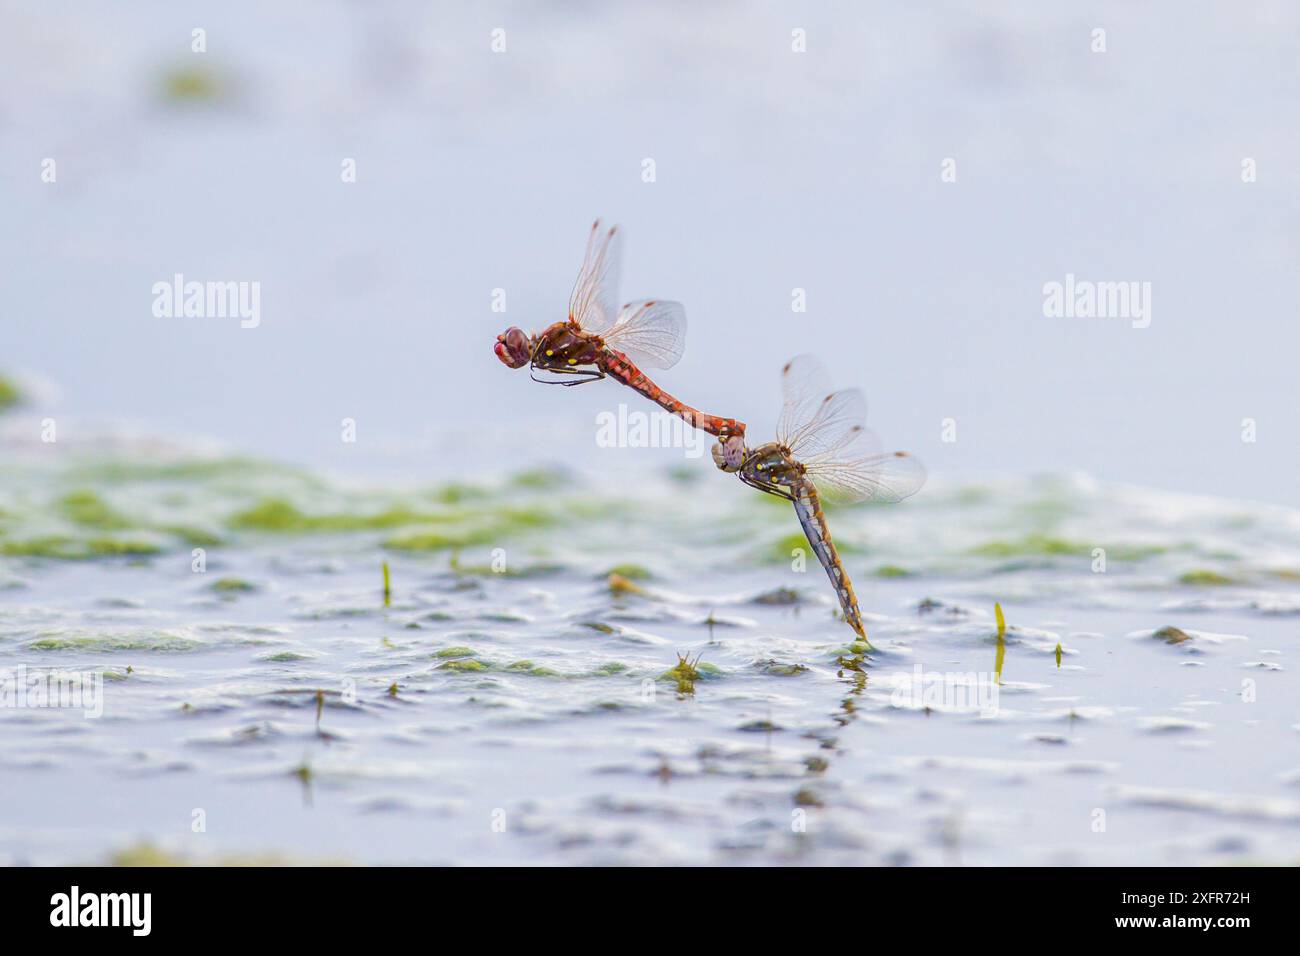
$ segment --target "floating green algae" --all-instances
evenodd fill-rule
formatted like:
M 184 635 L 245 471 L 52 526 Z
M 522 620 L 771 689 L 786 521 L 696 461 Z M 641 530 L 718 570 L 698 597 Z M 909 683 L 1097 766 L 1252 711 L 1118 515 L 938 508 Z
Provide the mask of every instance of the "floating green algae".
M 784 663 L 773 660 L 755 662 L 755 667 L 765 674 L 776 676 L 794 676 L 810 671 L 807 666 L 796 663 Z
M 489 530 L 482 529 L 475 531 L 443 532 L 423 532 L 394 537 L 384 541 L 383 545 L 386 549 L 398 551 L 425 552 L 451 550 L 488 544 L 500 539 Z
M 648 569 L 641 565 L 635 564 L 625 563 L 609 568 L 604 576 L 615 575 L 631 580 L 645 580 L 651 578 L 652 574 Z
M 155 530 L 178 539 L 184 544 L 199 547 L 214 547 L 223 543 L 223 539 L 218 534 L 203 528 L 185 525 L 158 525 Z
M 489 670 L 491 666 L 486 663 L 472 658 L 466 658 L 464 659 L 454 659 L 448 660 L 439 665 L 437 669 L 444 670 L 449 670 L 455 672 L 477 672 Z
M 973 556 L 999 558 L 1069 556 L 1078 557 L 1090 557 L 1094 548 L 1099 547 L 1098 543 L 1078 541 L 1042 534 L 1029 534 L 1019 538 L 993 540 L 970 549 L 967 553 Z M 1167 552 L 1167 548 L 1151 545 L 1123 545 L 1107 544 L 1105 549 L 1110 558 L 1118 560 L 1137 560 Z
M 65 495 L 59 502 L 59 508 L 64 516 L 75 524 L 101 530 L 118 530 L 131 527 L 132 523 L 111 507 L 95 492 L 87 490 L 79 490 Z
M 439 658 L 462 657 L 469 657 L 476 656 L 477 652 L 468 647 L 460 646 L 453 646 L 435 651 L 434 656 Z
M 570 475 L 561 468 L 548 467 L 524 470 L 514 475 L 511 479 L 511 484 L 517 487 L 538 490 L 551 490 L 563 487 L 570 483 Z
M 143 557 L 161 554 L 162 548 L 154 542 L 140 539 L 97 537 L 82 540 L 62 535 L 48 535 L 28 539 L 0 541 L 0 554 L 13 557 L 45 558 L 63 560 L 82 560 L 100 557 Z
M 520 660 L 507 665 L 506 670 L 528 674 L 529 676 L 548 677 L 558 677 L 562 676 L 559 672 L 546 667 L 537 665 L 533 662 L 529 660 Z
M 1218 572 L 1210 570 L 1194 570 L 1182 574 L 1177 578 L 1180 584 L 1192 586 L 1227 586 L 1236 583 L 1233 579 Z
M 85 635 L 81 634 L 50 634 L 29 642 L 26 646 L 31 650 L 46 651 L 95 651 L 118 652 L 122 651 L 145 652 L 183 652 L 197 650 L 205 645 L 196 639 L 163 632 L 145 635 L 117 634 Z
M 890 579 L 911 577 L 914 573 L 900 566 L 891 564 L 888 564 L 877 567 L 874 573 L 877 577 Z
M 223 577 L 209 584 L 210 589 L 224 594 L 246 593 L 256 591 L 257 587 L 251 583 L 237 577 Z
M 50 535 L 16 541 L 0 541 L 0 553 L 7 556 L 70 559 L 85 557 L 84 549 L 80 548 L 75 540 L 64 536 Z
M 14 382 L 0 375 L 0 413 L 21 404 L 25 398 Z
M 260 656 L 256 659 L 260 661 L 270 663 L 292 663 L 316 659 L 316 655 L 303 652 L 286 650 Z
M 481 501 L 491 497 L 491 492 L 484 488 L 460 483 L 449 483 L 432 492 L 430 498 L 444 504 L 459 504 L 472 501 Z
M 150 556 L 162 553 L 162 548 L 153 542 L 136 539 L 126 539 L 100 537 L 89 539 L 84 543 L 90 557 L 123 556 Z
M 771 544 L 767 550 L 765 558 L 769 562 L 789 562 L 801 550 L 805 556 L 809 554 L 809 547 L 806 537 L 801 533 L 792 533 L 783 536 Z
M 446 519 L 437 515 L 419 513 L 403 507 L 394 507 L 375 514 L 354 514 L 344 513 L 320 515 L 309 515 L 285 498 L 268 498 L 251 507 L 232 515 L 227 523 L 234 530 L 286 533 L 341 532 L 390 529 L 406 525 L 432 523 Z
M 164 482 L 189 484 L 220 479 L 243 479 L 267 475 L 290 476 L 302 482 L 315 484 L 309 473 L 297 467 L 246 457 L 225 457 L 221 458 L 187 458 L 163 461 L 152 461 L 141 459 L 111 459 L 76 463 L 69 474 L 78 480 L 94 483 L 118 484 Z
M 991 541 L 970 549 L 969 553 L 978 556 L 1002 558 L 1029 556 L 1054 556 L 1058 555 L 1073 556 L 1090 554 L 1092 548 L 1089 544 L 1043 535 L 1032 534 L 1016 539 Z
M 869 642 L 855 640 L 850 643 L 831 650 L 829 656 L 833 659 L 837 660 L 845 656 L 857 657 L 860 658 L 869 653 L 876 650 Z
M 284 534 L 335 533 L 393 530 L 410 527 L 417 530 L 387 538 L 385 548 L 408 551 L 437 551 L 493 543 L 515 533 L 552 524 L 560 517 L 553 511 L 538 507 L 457 508 L 439 512 L 417 510 L 403 505 L 393 505 L 381 511 L 368 513 L 346 512 L 315 514 L 306 512 L 285 497 L 270 497 L 230 516 L 226 524 L 234 530 Z

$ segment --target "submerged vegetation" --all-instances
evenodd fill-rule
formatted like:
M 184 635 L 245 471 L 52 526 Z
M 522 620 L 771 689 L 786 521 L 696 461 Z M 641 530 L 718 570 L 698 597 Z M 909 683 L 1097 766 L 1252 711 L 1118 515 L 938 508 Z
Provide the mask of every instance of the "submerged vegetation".
M 623 575 L 612 571 L 608 576 L 606 582 L 608 590 L 613 594 L 631 594 L 642 595 L 647 593 L 646 589 Z
M 995 679 L 999 685 L 1002 679 L 1002 673 L 1005 661 L 1006 646 L 1005 637 L 1007 627 L 1003 611 L 999 602 L 995 604 L 996 638 Z
M 1192 640 L 1191 635 L 1176 627 L 1170 626 L 1165 626 L 1153 632 L 1152 637 L 1167 644 L 1181 644 Z
M 215 71 L 208 68 L 186 64 L 174 67 L 164 72 L 159 83 L 160 93 L 165 102 L 176 104 L 215 103 L 227 97 L 230 91 L 230 84 Z
M 684 695 L 692 695 L 695 691 L 695 683 L 706 673 L 699 664 L 699 654 L 695 654 L 695 659 L 690 658 L 690 654 L 679 654 L 677 656 L 677 663 L 659 675 L 659 680 L 670 680 L 677 685 L 677 693 Z

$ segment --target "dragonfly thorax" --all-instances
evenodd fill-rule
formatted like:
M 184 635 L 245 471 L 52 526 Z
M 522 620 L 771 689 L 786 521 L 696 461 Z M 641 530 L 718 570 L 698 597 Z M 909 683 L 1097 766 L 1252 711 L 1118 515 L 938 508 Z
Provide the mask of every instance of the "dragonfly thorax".
M 792 458 L 788 449 L 776 442 L 771 442 L 751 450 L 741 467 L 741 478 L 751 484 L 789 487 L 794 485 L 802 479 L 805 471 L 804 466 Z
M 603 343 L 598 337 L 585 332 L 570 322 L 558 322 L 549 327 L 538 336 L 532 357 L 533 366 L 540 369 L 555 370 L 595 364 L 603 351 Z

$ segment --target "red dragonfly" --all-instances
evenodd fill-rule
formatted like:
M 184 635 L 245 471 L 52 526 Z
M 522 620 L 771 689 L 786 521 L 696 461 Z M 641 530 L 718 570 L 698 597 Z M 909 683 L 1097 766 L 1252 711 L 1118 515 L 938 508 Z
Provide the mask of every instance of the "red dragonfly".
M 821 491 L 840 501 L 899 501 L 917 492 L 926 480 L 922 464 L 905 452 L 881 453 L 875 435 L 865 428 L 866 401 L 860 389 L 832 391 L 828 374 L 818 360 L 805 354 L 789 361 L 782 370 L 784 402 L 775 441 L 744 451 L 738 477 L 750 487 L 792 501 L 804 532 L 833 586 L 847 622 L 863 640 L 867 640 L 853 586 L 834 545 L 821 504 Z M 732 470 L 720 447 L 714 445 L 714 458 L 720 468 Z
M 669 369 L 679 361 L 685 347 L 686 317 L 681 303 L 662 300 L 643 300 L 616 307 L 620 259 L 621 234 L 616 226 L 604 230 L 599 219 L 592 226 L 585 257 L 571 296 L 567 321 L 557 322 L 532 337 L 515 326 L 498 335 L 493 351 L 511 369 L 528 365 L 534 381 L 570 386 L 610 377 L 632 388 L 666 410 L 721 440 L 730 471 L 739 467 L 745 424 L 736 420 L 709 415 L 687 405 L 657 386 L 641 369 Z M 555 378 L 538 378 L 539 370 Z

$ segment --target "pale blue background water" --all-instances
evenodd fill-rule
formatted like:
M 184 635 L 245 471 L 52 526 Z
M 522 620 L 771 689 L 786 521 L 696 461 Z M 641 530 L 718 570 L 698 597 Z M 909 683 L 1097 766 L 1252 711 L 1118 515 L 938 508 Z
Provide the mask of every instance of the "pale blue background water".
M 68 441 L 86 418 L 217 438 L 242 450 L 354 468 L 443 475 L 467 460 L 489 471 L 512 442 L 541 443 L 553 458 L 591 453 L 594 414 L 624 398 L 612 385 L 548 392 L 495 364 L 489 344 L 506 322 L 538 327 L 562 315 L 590 220 L 599 214 L 623 223 L 629 234 L 622 295 L 680 298 L 692 322 L 686 358 L 663 382 L 701 406 L 769 430 L 777 412 L 776 368 L 795 351 L 821 352 L 841 382 L 866 387 L 885 441 L 917 452 L 936 476 L 1083 470 L 1105 479 L 1296 504 L 1294 373 L 1297 344 L 1298 11 L 1288 3 L 1101 3 L 1074 10 L 1025 4 L 665 3 L 608 7 L 592 4 L 3 4 L 0 49 L 0 366 L 58 386 L 33 412 L 62 416 Z M 244 332 L 231 320 L 154 319 L 150 287 L 170 275 L 262 282 L 262 327 Z M 1041 286 L 1066 275 L 1153 283 L 1153 324 L 1043 317 Z M 165 103 L 158 90 L 169 69 L 207 67 L 223 91 L 217 104 Z M 359 445 L 340 445 L 340 418 L 358 419 Z M 189 52 L 192 27 L 208 30 L 208 54 Z M 807 288 L 809 312 L 791 314 L 790 289 Z M 507 316 L 489 311 L 493 288 L 508 289 Z M 42 158 L 58 160 L 58 184 L 40 183 Z M 357 158 L 359 182 L 340 183 L 342 158 Z M 939 182 L 940 161 L 957 158 L 958 183 Z M 808 53 L 790 52 L 791 28 L 808 30 Z M 1258 160 L 1258 183 L 1240 182 L 1242 157 Z M 1258 419 L 1258 443 L 1240 442 L 1242 418 Z M 1091 29 L 1106 28 L 1108 53 L 1090 53 Z M 508 53 L 489 51 L 492 28 L 506 28 Z M 957 419 L 958 442 L 940 442 L 942 419 Z M 657 183 L 640 182 L 642 158 L 657 160 Z M 495 437 L 486 449 L 469 439 L 486 429 Z

